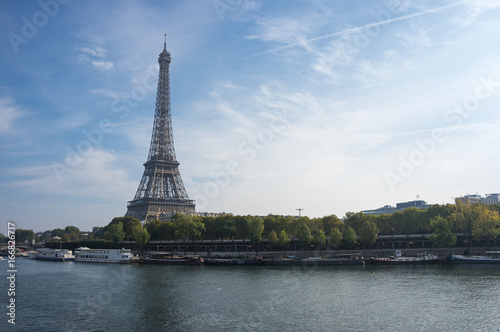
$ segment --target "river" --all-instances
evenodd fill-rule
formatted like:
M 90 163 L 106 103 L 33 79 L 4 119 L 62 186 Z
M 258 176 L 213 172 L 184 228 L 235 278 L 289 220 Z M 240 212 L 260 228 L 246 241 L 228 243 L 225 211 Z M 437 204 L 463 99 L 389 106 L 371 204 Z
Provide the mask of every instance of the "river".
M 16 263 L 16 325 L 8 324 L 7 307 L 9 282 L 4 276 L 0 285 L 3 312 L 0 324 L 0 331 L 254 331 L 500 331 L 500 266 L 441 265 L 431 266 L 353 266 L 333 267 L 171 266 L 129 265 L 48 262 L 17 258 Z M 0 261 L 3 275 L 7 275 L 7 261 Z

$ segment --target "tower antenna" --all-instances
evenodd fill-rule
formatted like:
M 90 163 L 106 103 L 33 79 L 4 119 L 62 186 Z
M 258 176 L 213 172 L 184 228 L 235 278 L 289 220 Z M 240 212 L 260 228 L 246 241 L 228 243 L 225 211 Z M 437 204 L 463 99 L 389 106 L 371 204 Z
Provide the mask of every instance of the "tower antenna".
M 164 50 L 166 50 L 166 38 L 167 34 L 164 34 Z

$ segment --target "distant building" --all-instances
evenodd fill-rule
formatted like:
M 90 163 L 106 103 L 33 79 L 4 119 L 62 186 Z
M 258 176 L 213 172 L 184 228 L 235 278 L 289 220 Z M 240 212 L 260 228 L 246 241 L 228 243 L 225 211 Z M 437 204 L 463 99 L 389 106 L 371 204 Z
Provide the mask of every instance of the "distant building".
M 360 211 L 367 215 L 372 215 L 391 214 L 398 211 L 402 211 L 408 208 L 414 207 L 420 209 L 426 209 L 430 207 L 431 205 L 422 200 L 415 200 L 413 201 L 397 203 L 395 207 L 390 205 L 386 205 L 383 207 L 373 210 L 368 210 Z
M 483 203 L 487 205 L 500 204 L 500 194 L 498 193 L 493 193 L 495 194 L 490 194 L 486 196 L 483 200 Z
M 477 203 L 482 203 L 488 205 L 496 204 L 500 204 L 500 194 L 498 193 L 487 194 L 484 198 L 479 195 L 480 194 L 465 195 L 462 197 L 458 197 L 457 200 L 459 200 L 463 202 L 467 202 L 472 204 Z

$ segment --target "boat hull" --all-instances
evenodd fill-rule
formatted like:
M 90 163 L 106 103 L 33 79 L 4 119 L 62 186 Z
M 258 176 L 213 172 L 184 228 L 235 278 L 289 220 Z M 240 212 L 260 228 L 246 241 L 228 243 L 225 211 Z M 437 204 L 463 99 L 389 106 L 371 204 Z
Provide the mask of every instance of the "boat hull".
M 263 260 L 261 259 L 205 259 L 204 264 L 209 265 L 261 265 L 263 264 Z
M 370 258 L 370 263 L 373 264 L 395 265 L 420 265 L 433 264 L 437 264 L 442 262 L 440 258 L 431 259 L 427 259 L 405 260 L 392 259 L 376 258 Z
M 487 256 L 468 256 L 456 255 L 452 255 L 452 256 L 448 258 L 448 262 L 454 264 L 500 264 L 500 258 L 494 258 Z
M 275 259 L 272 261 L 272 265 L 279 266 L 335 266 L 358 265 L 364 265 L 365 263 L 363 259 L 332 258 L 328 259 L 316 259 L 312 260 L 306 259 Z
M 71 261 L 75 261 L 75 258 L 73 257 L 68 257 L 70 258 L 64 257 L 50 257 L 38 256 L 34 259 L 38 260 L 47 261 L 56 261 L 60 262 Z

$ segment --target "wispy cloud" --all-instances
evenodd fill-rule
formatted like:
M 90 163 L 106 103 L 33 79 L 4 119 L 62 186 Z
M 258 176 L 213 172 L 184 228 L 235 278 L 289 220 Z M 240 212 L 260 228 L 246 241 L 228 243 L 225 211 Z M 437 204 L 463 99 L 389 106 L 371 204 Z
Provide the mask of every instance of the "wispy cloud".
M 388 24 L 399 21 L 406 20 L 420 16 L 439 12 L 449 8 L 458 6 L 468 1 L 459 1 L 459 2 L 434 8 L 415 13 L 402 16 L 372 23 L 332 33 L 323 35 L 316 37 L 297 41 L 278 47 L 261 52 L 256 53 L 249 55 L 243 58 L 248 58 L 272 53 L 294 47 L 306 45 L 307 43 L 316 42 L 324 39 L 341 36 L 352 34 L 370 28 Z M 265 41 L 267 39 L 261 38 Z M 265 37 L 265 34 L 261 35 Z
M 102 58 L 106 57 L 106 55 L 107 51 L 100 47 L 97 46 L 93 48 L 87 47 L 80 47 L 79 50 L 80 51 L 85 54 L 88 54 L 97 57 Z
M 69 169 L 68 173 L 64 174 L 63 181 L 58 181 L 53 165 L 44 165 L 33 167 L 21 167 L 13 169 L 8 169 L 4 171 L 10 175 L 12 180 L 2 186 L 12 189 L 22 189 L 34 194 L 41 194 L 81 196 L 86 196 L 91 195 L 95 197 L 106 198 L 113 198 L 118 192 L 122 192 L 123 200 L 127 199 L 126 194 L 134 190 L 135 182 L 129 182 L 127 172 L 117 166 L 116 159 L 116 155 L 111 151 L 95 148 L 91 148 L 82 158 L 80 164 L 76 167 Z M 23 178 L 16 181 L 17 177 Z
M 22 117 L 24 113 L 20 107 L 16 105 L 13 99 L 8 97 L 2 97 L 0 100 L 0 134 L 4 134 L 10 132 L 15 122 L 18 118 Z
M 107 56 L 108 51 L 99 45 L 104 45 L 104 40 L 89 33 L 74 33 L 73 35 L 78 38 L 86 41 L 87 45 L 83 46 L 79 46 L 74 49 L 79 52 L 78 57 L 79 60 L 90 65 L 94 68 L 98 70 L 107 71 L 114 71 L 114 62 L 107 60 L 109 61 L 104 60 Z
M 91 61 L 91 65 L 92 64 L 94 68 L 107 71 L 108 70 L 114 70 L 114 66 L 113 62 L 109 61 Z

